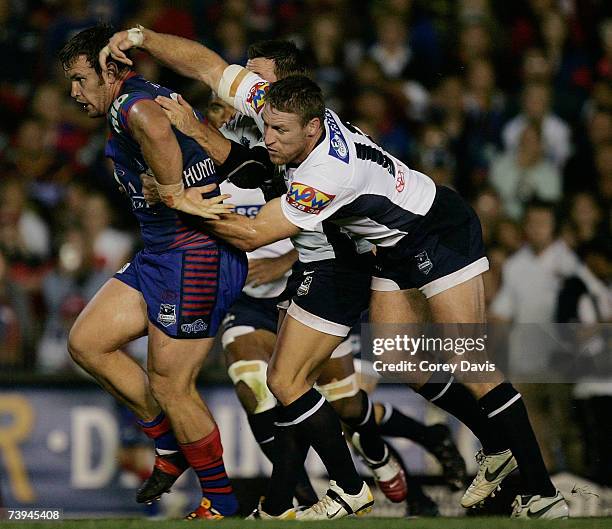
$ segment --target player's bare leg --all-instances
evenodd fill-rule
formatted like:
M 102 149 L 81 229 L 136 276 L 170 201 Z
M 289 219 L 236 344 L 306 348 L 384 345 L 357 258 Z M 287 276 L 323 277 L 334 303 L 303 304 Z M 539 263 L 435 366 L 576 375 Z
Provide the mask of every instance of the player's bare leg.
M 371 494 L 357 473 L 344 440 L 339 420 L 332 407 L 312 386 L 318 376 L 323 363 L 343 340 L 343 337 L 322 333 L 303 324 L 290 316 L 285 316 L 277 338 L 275 351 L 268 369 L 268 385 L 282 405 L 279 411 L 279 418 L 275 432 L 279 456 L 274 466 L 269 492 L 263 506 L 265 513 L 275 516 L 281 516 L 291 508 L 291 498 L 295 483 L 294 465 L 303 463 L 309 445 L 313 446 L 327 468 L 332 481 L 330 490 L 322 501 L 302 513 L 334 517 L 346 516 L 351 511 L 362 513 L 369 511 L 373 502 Z M 341 495 L 349 506 L 348 510 L 343 507 L 328 511 L 326 501 L 332 501 L 330 495 Z
M 235 514 L 238 505 L 223 463 L 223 450 L 218 429 L 210 412 L 197 391 L 196 380 L 203 363 L 213 344 L 214 338 L 191 339 L 177 339 L 169 337 L 154 325 L 149 324 L 149 351 L 147 368 L 152 392 L 170 422 L 183 455 L 199 477 L 203 498 L 201 505 L 189 516 L 193 518 L 203 517 L 214 518 Z
M 255 329 L 240 335 L 238 327 L 228 329 L 223 335 L 225 357 L 229 375 L 232 380 L 237 395 L 247 415 L 250 427 L 262 451 L 273 464 L 276 457 L 274 434 L 274 423 L 277 417 L 276 399 L 267 386 L 266 377 L 268 363 L 273 352 L 276 339 L 276 334 L 264 329 Z M 295 496 L 299 505 L 309 506 L 317 502 L 318 498 L 302 465 L 300 469 L 294 469 L 298 476 L 298 480 L 295 491 Z
M 370 469 L 380 489 L 391 502 L 403 502 L 408 494 L 407 479 L 404 470 L 383 439 L 376 423 L 373 404 L 367 393 L 359 388 L 353 362 L 351 347 L 349 341 L 344 341 L 333 353 L 331 358 L 326 361 L 317 380 L 317 388 L 332 406 L 349 430 L 349 438 L 364 462 Z
M 74 324 L 69 336 L 68 348 L 73 360 L 90 374 L 110 393 L 127 406 L 142 420 L 150 421 L 160 413 L 160 407 L 151 394 L 146 373 L 137 362 L 119 348 L 131 341 L 146 334 L 148 324 L 146 307 L 142 294 L 113 277 L 102 287 L 81 313 Z
M 478 401 L 474 396 L 463 384 L 453 383 L 454 378 L 449 374 L 437 373 L 433 375 L 418 372 L 411 373 L 412 387 L 422 396 L 448 413 L 455 416 L 469 428 L 480 441 L 486 454 L 496 454 L 504 452 L 509 448 L 504 437 L 489 426 L 485 415 L 480 408 Z M 414 298 L 414 294 L 409 291 L 372 291 L 370 317 L 373 323 L 387 323 L 402 324 L 414 316 L 411 306 L 411 302 Z M 429 301 L 439 298 L 442 293 L 432 297 Z M 407 311 L 408 317 L 404 320 L 403 311 Z M 449 318 L 449 314 L 444 314 L 443 318 Z
M 487 479 L 488 466 L 497 466 L 500 470 L 493 469 L 488 475 L 508 475 L 509 469 L 517 464 L 521 472 L 522 486 L 522 495 L 515 500 L 513 516 L 520 517 L 533 506 L 537 506 L 534 512 L 545 511 L 545 515 L 553 517 L 567 517 L 568 511 L 567 504 L 550 480 L 522 398 L 511 383 L 507 382 L 500 371 L 496 370 L 486 382 L 465 382 L 465 386 L 473 393 L 488 420 L 487 427 L 502 432 L 506 437 L 510 450 L 501 457 L 479 457 L 481 470 L 466 493 L 468 497 L 471 491 L 473 498 L 463 498 L 462 504 L 481 498 L 480 490 L 486 492 L 489 488 L 497 486 L 496 480 Z M 464 282 L 434 296 L 429 300 L 434 322 L 442 323 L 485 323 L 484 285 L 481 274 L 471 280 Z
M 136 498 L 137 502 L 143 503 L 152 501 L 168 490 L 188 465 L 179 449 L 178 443 L 172 432 L 170 424 L 152 394 L 147 374 L 138 363 L 120 349 L 126 343 L 136 338 L 147 334 L 148 324 L 146 305 L 141 293 L 113 277 L 104 285 L 79 316 L 71 331 L 68 344 L 69 351 L 76 362 L 93 376 L 110 393 L 130 408 L 138 418 L 140 427 L 155 442 L 156 462 L 152 473 L 138 492 Z

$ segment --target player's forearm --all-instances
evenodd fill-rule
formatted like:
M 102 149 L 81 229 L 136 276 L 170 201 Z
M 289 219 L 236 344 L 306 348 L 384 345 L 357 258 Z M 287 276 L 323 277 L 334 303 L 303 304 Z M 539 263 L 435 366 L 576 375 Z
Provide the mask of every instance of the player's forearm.
M 221 134 L 218 131 L 218 130 L 207 123 L 201 123 L 193 137 L 206 152 L 216 165 L 222 165 L 227 159 L 231 150 L 231 142 Z
M 233 246 L 241 250 L 248 252 L 252 251 L 268 243 L 262 241 L 261 233 L 257 229 L 255 221 L 243 215 L 233 214 L 223 216 L 223 220 L 212 220 L 206 222 L 207 229 L 214 235 L 225 240 Z
M 194 41 L 173 35 L 154 32 L 149 29 L 143 28 L 143 42 L 141 47 L 165 66 L 184 76 L 201 81 L 215 90 L 217 89 L 219 82 L 227 64 L 219 55 L 210 49 Z

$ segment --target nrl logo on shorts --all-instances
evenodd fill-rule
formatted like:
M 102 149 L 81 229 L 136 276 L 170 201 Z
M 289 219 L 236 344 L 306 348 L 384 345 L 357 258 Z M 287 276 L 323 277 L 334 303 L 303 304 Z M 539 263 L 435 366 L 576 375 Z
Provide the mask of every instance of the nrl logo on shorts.
M 208 328 L 208 324 L 203 321 L 201 318 L 189 324 L 181 324 L 181 331 L 187 333 L 197 333 L 204 332 Z
M 431 260 L 430 260 L 426 251 L 423 251 L 415 256 L 417 267 L 419 271 L 426 275 L 432 270 L 433 264 Z
M 176 323 L 176 305 L 166 304 L 160 304 L 160 309 L 157 320 L 165 327 L 167 327 Z

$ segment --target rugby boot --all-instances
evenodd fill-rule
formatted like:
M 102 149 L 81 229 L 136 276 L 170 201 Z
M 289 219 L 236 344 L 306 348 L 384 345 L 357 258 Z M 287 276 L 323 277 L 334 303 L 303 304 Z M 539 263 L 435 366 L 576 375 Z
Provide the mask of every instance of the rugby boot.
M 264 497 L 261 497 L 257 507 L 252 512 L 245 520 L 296 520 L 296 509 L 294 508 L 287 509 L 286 511 L 281 514 L 276 516 L 270 515 L 265 512 L 262 507 Z
M 531 519 L 567 519 L 569 516 L 569 507 L 567 502 L 561 492 L 557 490 L 555 496 L 549 497 L 543 497 L 539 495 L 525 496 L 517 495 L 512 505 L 513 510 L 510 518 Z
M 185 520 L 219 520 L 224 518 L 224 516 L 212 507 L 210 500 L 204 497 L 203 497 L 199 506 L 185 517 Z
M 473 507 L 486 499 L 487 497 L 495 495 L 495 491 L 501 488 L 500 484 L 508 475 L 519 466 L 509 449 L 496 454 L 485 455 L 482 450 L 477 451 L 475 458 L 479 466 L 478 473 L 464 494 L 461 500 L 461 505 L 465 508 Z
M 298 521 L 327 520 L 338 519 L 353 515 L 358 516 L 362 516 L 371 512 L 374 502 L 374 498 L 367 484 L 364 482 L 359 493 L 352 495 L 345 492 L 333 479 L 325 496 L 310 508 L 297 512 L 295 516 Z
M 406 478 L 404 471 L 394 455 L 390 451 L 387 444 L 385 442 L 385 454 L 382 460 L 378 462 L 370 460 L 365 454 L 360 442 L 360 436 L 358 432 L 355 432 L 352 437 L 352 443 L 364 462 L 370 469 L 379 488 L 390 501 L 397 503 L 404 501 L 408 493 L 408 488 Z
M 184 471 L 189 468 L 189 464 L 183 454 L 179 451 L 171 454 L 163 455 L 156 454 L 154 467 L 152 473 L 137 492 L 136 499 L 137 503 L 149 503 L 160 498 L 163 493 L 169 492 L 172 486 Z
M 451 490 L 455 491 L 463 489 L 466 483 L 467 478 L 466 465 L 454 442 L 449 429 L 445 424 L 436 424 L 427 428 L 427 449 L 438 461 L 442 467 L 443 477 L 445 481 Z

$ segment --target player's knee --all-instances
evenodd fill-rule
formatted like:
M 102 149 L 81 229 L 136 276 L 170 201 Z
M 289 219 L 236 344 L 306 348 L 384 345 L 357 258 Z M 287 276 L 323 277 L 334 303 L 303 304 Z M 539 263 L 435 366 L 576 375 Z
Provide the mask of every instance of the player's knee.
M 188 388 L 184 387 L 177 379 L 173 377 L 163 376 L 155 373 L 149 372 L 149 376 L 150 388 L 154 398 L 159 403 L 161 407 L 165 409 L 173 403 L 180 401 L 182 397 L 186 396 L 188 392 Z
M 89 363 L 89 357 L 91 352 L 87 346 L 82 334 L 76 326 L 73 326 L 69 334 L 67 345 L 68 351 L 72 359 L 79 365 L 83 366 Z
M 228 369 L 228 373 L 234 385 L 238 397 L 245 410 L 250 414 L 263 412 L 276 407 L 276 399 L 268 387 L 266 378 L 267 366 L 266 362 L 259 360 L 241 360 L 231 364 Z
M 296 385 L 296 381 L 294 378 L 281 370 L 276 369 L 271 366 L 268 366 L 267 377 L 267 385 L 273 395 L 282 403 L 291 400 L 291 398 L 295 392 Z

